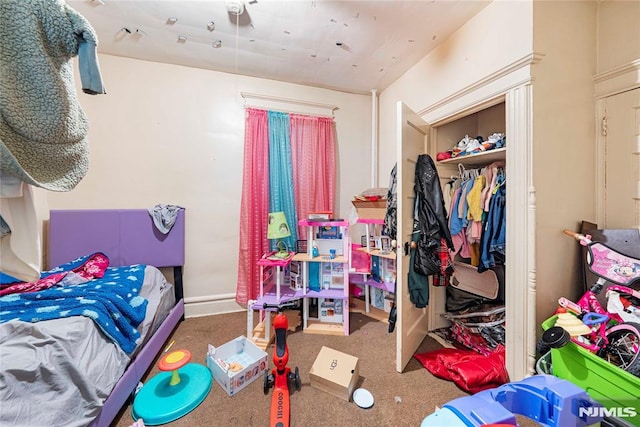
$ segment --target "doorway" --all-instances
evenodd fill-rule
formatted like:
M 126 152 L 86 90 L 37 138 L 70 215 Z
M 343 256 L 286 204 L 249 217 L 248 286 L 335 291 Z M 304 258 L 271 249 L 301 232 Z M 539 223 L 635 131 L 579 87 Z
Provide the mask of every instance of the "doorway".
M 598 222 L 602 228 L 631 228 L 640 227 L 640 88 L 635 88 L 603 99 L 602 140 L 601 163 L 604 167 L 600 184 L 603 189 L 601 216 Z

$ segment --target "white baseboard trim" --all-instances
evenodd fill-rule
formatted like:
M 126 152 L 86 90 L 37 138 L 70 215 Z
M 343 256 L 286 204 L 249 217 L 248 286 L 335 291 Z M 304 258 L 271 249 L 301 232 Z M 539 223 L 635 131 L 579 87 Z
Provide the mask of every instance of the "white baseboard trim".
M 247 310 L 244 308 L 235 301 L 235 294 L 223 294 L 221 295 L 212 295 L 204 297 L 199 297 L 185 298 L 185 316 L 186 318 L 207 316 L 235 312 Z

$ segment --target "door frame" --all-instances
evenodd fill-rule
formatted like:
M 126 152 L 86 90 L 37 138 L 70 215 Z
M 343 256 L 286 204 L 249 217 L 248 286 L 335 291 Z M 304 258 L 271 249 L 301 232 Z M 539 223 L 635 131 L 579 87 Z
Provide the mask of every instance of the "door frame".
M 595 90 L 595 115 L 594 119 L 596 128 L 596 177 L 596 221 L 599 226 L 604 225 L 605 211 L 605 189 L 606 191 L 604 170 L 606 163 L 605 151 L 606 147 L 606 138 L 601 131 L 602 119 L 605 115 L 606 105 L 606 98 L 628 91 L 640 88 L 640 58 L 625 64 L 599 73 L 594 76 Z
M 535 359 L 536 333 L 540 326 L 536 320 L 536 260 L 535 256 L 536 240 L 536 202 L 533 178 L 533 93 L 531 67 L 542 59 L 543 55 L 532 53 L 472 85 L 457 92 L 418 113 L 425 121 L 435 126 L 465 112 L 476 110 L 481 106 L 490 104 L 502 96 L 505 100 L 506 130 L 508 137 L 506 160 L 508 171 L 507 207 L 506 250 L 505 281 L 507 285 L 505 299 L 507 328 L 505 339 L 507 371 L 511 380 L 516 381 L 535 374 Z

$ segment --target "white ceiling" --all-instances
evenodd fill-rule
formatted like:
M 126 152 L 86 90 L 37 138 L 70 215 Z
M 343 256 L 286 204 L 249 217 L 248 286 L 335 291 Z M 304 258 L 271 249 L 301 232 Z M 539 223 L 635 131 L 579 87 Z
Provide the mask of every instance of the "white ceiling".
M 374 89 L 383 90 L 490 2 L 481 0 L 346 1 L 310 0 L 277 1 L 273 0 L 230 1 L 216 0 L 66 0 L 68 4 L 89 20 L 98 35 L 100 53 L 245 75 L 364 94 Z M 213 43 L 219 39 L 223 45 L 214 49 Z M 207 27 L 211 21 L 216 28 L 211 32 Z M 233 13 L 239 8 L 245 9 L 240 15 Z M 170 18 L 178 19 L 170 24 Z

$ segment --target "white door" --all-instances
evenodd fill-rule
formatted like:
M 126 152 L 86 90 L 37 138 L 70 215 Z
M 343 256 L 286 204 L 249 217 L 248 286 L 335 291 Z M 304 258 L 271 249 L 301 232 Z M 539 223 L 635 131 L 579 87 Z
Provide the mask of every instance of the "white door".
M 625 228 L 640 227 L 640 153 L 640 99 L 640 88 L 606 98 L 605 103 L 606 114 L 605 163 L 604 224 L 604 228 Z
M 397 255 L 396 304 L 397 308 L 396 333 L 396 368 L 398 372 L 402 372 L 428 333 L 428 315 L 427 308 L 417 309 L 410 300 L 408 291 L 407 276 L 410 267 L 408 254 L 405 255 L 404 244 L 410 242 L 413 223 L 414 189 L 414 178 L 417 159 L 419 155 L 425 153 L 429 127 L 420 117 L 400 101 L 397 107 L 397 168 L 396 172 L 397 188 L 397 234 L 396 239 L 398 244 Z

